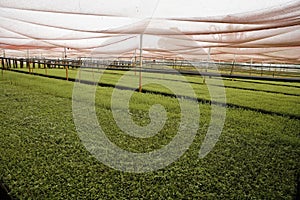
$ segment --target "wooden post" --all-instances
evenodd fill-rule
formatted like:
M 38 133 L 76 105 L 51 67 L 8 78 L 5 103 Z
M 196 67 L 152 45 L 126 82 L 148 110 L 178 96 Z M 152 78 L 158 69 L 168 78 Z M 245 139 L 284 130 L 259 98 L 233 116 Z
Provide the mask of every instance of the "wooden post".
M 263 73 L 263 61 L 261 64 L 261 77 Z
M 12 59 L 8 58 L 8 67 L 11 68 L 11 60 Z
M 33 69 L 35 68 L 35 59 L 34 58 L 30 59 L 32 60 L 32 71 L 33 73 Z
M 68 80 L 68 66 L 67 65 L 65 66 L 66 72 L 66 80 Z
M 173 69 L 175 69 L 176 61 L 176 56 L 173 60 Z
M 44 57 L 43 61 L 44 65 L 44 69 L 45 68 L 47 67 L 46 63 L 46 59 Z
M 14 58 L 11 58 L 10 61 L 11 68 L 15 68 Z
M 31 73 L 33 72 L 33 66 L 34 68 L 33 60 L 31 59 L 29 59 L 29 62 Z
M 21 57 L 20 62 L 20 68 L 23 68 L 23 59 Z
M 1 60 L 2 68 L 1 66 L 2 77 L 3 79 L 4 71 L 3 73 L 4 69 L 4 58 L 1 58 Z
M 30 74 L 31 72 L 29 60 L 27 57 L 26 61 L 26 65 L 29 71 Z
M 12 68 L 16 68 L 15 65 L 15 59 L 13 57 L 12 62 Z
M 1 58 L 2 68 L 3 70 L 5 67 L 4 58 Z
M 142 53 L 143 49 L 142 51 L 143 47 L 142 48 L 143 43 L 142 45 L 143 39 L 143 34 L 141 34 L 140 37 L 140 63 L 139 78 L 139 92 L 142 92 L 142 61 L 143 63 Z
M 7 58 L 5 59 L 6 69 L 10 68 L 9 67 L 9 59 Z
M 3 59 L 5 58 L 1 58 L 1 68 L 4 69 L 4 62 Z
M 7 58 L 4 58 L 5 64 L 6 65 L 4 65 L 7 70 L 8 68 L 8 62 Z

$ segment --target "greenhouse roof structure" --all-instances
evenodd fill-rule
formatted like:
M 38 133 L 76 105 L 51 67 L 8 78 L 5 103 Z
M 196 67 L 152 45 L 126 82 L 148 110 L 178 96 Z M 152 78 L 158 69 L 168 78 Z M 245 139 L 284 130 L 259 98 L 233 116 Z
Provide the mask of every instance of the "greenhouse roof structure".
M 215 0 L 191 0 L 187 1 L 181 0 L 137 0 L 127 1 L 113 0 L 109 1 L 103 0 L 71 0 L 67 1 L 55 0 L 0 0 L 0 46 L 4 54 L 14 57 L 36 56 L 55 57 L 61 57 L 64 51 L 68 52 L 68 57 L 87 57 L 91 56 L 106 57 L 132 56 L 138 49 L 142 48 L 145 57 L 156 59 L 163 57 L 192 59 L 212 59 L 216 61 L 230 62 L 234 59 L 239 62 L 250 62 L 285 63 L 299 64 L 300 60 L 300 1 L 278 0 L 255 1 L 241 0 L 225 0 L 221 1 Z

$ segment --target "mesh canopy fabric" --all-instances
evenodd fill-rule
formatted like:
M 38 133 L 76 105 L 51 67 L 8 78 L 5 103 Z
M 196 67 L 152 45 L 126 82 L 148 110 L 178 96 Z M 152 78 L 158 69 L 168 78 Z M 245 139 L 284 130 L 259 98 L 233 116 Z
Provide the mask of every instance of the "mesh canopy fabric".
M 221 1 L 213 0 L 209 1 L 197 0 L 184 1 L 180 0 L 175 1 L 167 0 L 134 0 L 130 1 L 110 0 L 70 0 L 66 1 L 56 0 L 0 0 L 0 47 L 4 50 L 6 55 L 19 57 L 32 56 L 61 57 L 67 47 L 68 57 L 84 57 L 92 55 L 100 57 L 123 55 L 132 55 L 139 47 L 139 37 L 143 33 L 143 48 L 145 55 L 154 59 L 161 56 L 172 57 L 179 55 L 192 59 L 203 59 L 207 57 L 206 53 L 210 52 L 210 58 L 217 61 L 231 62 L 234 58 L 237 62 L 261 62 L 284 63 L 300 63 L 300 1 L 273 0 L 261 1 L 235 0 L 231 1 L 227 0 Z

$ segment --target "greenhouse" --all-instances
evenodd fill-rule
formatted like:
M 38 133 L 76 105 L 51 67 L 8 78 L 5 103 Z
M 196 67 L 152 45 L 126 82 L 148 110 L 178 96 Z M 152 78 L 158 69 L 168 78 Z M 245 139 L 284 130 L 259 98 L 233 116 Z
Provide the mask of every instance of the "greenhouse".
M 0 105 L 0 199 L 184 199 L 300 199 L 300 1 L 276 0 L 257 1 L 235 0 L 212 1 L 194 0 L 187 1 L 179 0 L 134 0 L 130 1 L 78 0 L 63 1 L 55 0 L 0 0 Z

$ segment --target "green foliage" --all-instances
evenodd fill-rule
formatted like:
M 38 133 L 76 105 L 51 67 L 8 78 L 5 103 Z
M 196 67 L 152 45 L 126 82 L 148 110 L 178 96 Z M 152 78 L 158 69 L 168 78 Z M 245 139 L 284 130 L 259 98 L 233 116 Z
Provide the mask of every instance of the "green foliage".
M 271 112 L 283 115 L 290 115 L 300 117 L 300 108 L 299 104 L 300 100 L 300 83 L 285 83 L 266 81 L 255 81 L 245 80 L 247 81 L 226 79 L 223 81 L 226 92 L 226 100 L 228 104 L 232 104 L 238 107 L 244 107 Z M 177 75 L 171 75 L 165 74 L 161 75 L 150 73 L 143 73 L 143 80 L 147 80 L 156 81 L 162 79 L 168 80 L 171 84 L 175 85 L 180 89 L 183 84 L 190 84 L 194 90 L 198 98 L 206 100 L 211 100 L 207 85 L 203 84 L 203 80 L 202 77 L 189 76 L 185 76 L 187 83 L 183 83 L 178 79 Z M 117 84 L 118 80 L 125 73 L 124 71 L 108 70 L 103 73 L 103 74 L 99 82 L 113 85 Z M 155 84 L 149 84 L 142 87 L 149 92 L 159 92 L 168 94 L 172 94 L 169 89 L 163 87 L 159 87 Z M 47 74 L 63 77 L 65 76 L 65 70 L 61 69 L 49 69 Z M 76 78 L 77 70 L 69 70 L 70 74 L 69 77 Z M 222 86 L 214 84 L 214 80 L 212 78 L 210 88 L 214 89 Z M 35 72 L 45 74 L 44 69 L 35 69 Z M 133 77 L 131 78 L 137 77 L 133 71 L 128 74 Z M 121 83 L 120 86 L 129 86 L 125 83 Z M 98 70 L 89 71 L 96 74 Z M 19 69 L 23 71 L 27 69 Z
M 12 195 L 20 199 L 220 199 L 293 199 L 296 194 L 296 177 L 300 172 L 299 167 L 300 143 L 299 135 L 300 125 L 299 120 L 235 108 L 228 108 L 225 126 L 218 142 L 214 149 L 203 159 L 198 159 L 199 149 L 206 133 L 210 119 L 210 106 L 205 104 L 200 105 L 200 126 L 197 137 L 186 153 L 178 160 L 169 166 L 158 171 L 141 174 L 126 173 L 114 170 L 97 161 L 83 146 L 76 132 L 72 117 L 72 95 L 73 83 L 70 82 L 20 74 L 5 71 L 4 75 L 0 80 L 0 173 L 3 180 L 8 186 Z M 130 108 L 134 120 L 144 119 L 143 125 L 149 123 L 148 112 L 150 106 L 159 103 L 165 106 L 168 113 L 168 121 L 162 132 L 149 139 L 137 139 L 123 134 L 118 128 L 112 118 L 110 107 L 110 98 L 113 88 L 98 87 L 96 97 L 96 110 L 99 121 L 109 138 L 122 148 L 135 152 L 144 152 L 154 150 L 168 143 L 176 133 L 178 122 L 178 103 L 175 98 L 152 94 L 134 94 L 131 101 Z M 230 89 L 226 92 L 229 99 L 242 105 L 254 106 L 258 104 L 253 98 L 262 103 L 260 107 L 269 110 L 277 108 L 283 113 L 298 113 L 299 99 L 293 96 L 286 97 L 280 94 L 267 93 Z M 242 87 L 257 87 L 253 83 Z

